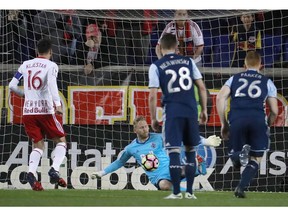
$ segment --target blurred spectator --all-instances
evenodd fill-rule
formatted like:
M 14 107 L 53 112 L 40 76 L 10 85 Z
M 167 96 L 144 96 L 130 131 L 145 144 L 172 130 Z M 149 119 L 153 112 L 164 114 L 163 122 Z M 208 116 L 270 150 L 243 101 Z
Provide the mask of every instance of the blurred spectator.
M 131 64 L 143 64 L 146 62 L 150 45 L 150 35 L 158 22 L 152 19 L 157 16 L 155 10 L 144 10 L 140 11 L 136 10 L 133 11 L 109 11 L 109 16 L 112 18 L 106 21 L 107 25 L 107 34 L 111 37 L 115 37 L 115 48 L 114 55 L 111 55 L 111 63 L 114 64 L 126 65 Z M 142 21 L 136 20 L 131 19 L 131 13 L 136 13 L 134 17 L 139 17 L 139 12 L 143 17 Z M 117 19 L 117 13 L 121 13 L 120 17 L 126 16 L 128 18 L 124 20 Z
M 86 59 L 86 63 L 84 67 L 84 72 L 85 74 L 89 74 L 92 72 L 93 68 L 93 62 L 97 59 L 98 53 L 100 46 L 102 38 L 102 36 L 101 32 L 98 27 L 97 23 L 93 24 L 91 24 L 87 25 L 86 30 L 86 40 L 85 45 L 89 48 Z
M 235 48 L 233 58 L 231 63 L 231 67 L 244 67 L 244 61 L 247 51 L 254 50 L 261 52 L 260 51 L 262 46 L 261 39 L 261 31 L 257 29 L 255 24 L 254 21 L 254 15 L 252 14 L 243 14 L 240 19 L 241 19 L 241 24 L 233 26 L 232 25 L 232 30 L 230 35 L 231 39 L 235 44 Z
M 33 24 L 34 16 L 39 12 L 36 10 L 22 10 L 22 12 L 25 17 L 27 21 L 27 38 L 26 38 L 28 42 L 29 55 L 30 55 L 29 59 L 37 57 L 36 56 L 36 51 L 35 47 L 37 46 L 37 41 L 35 40 L 35 36 Z
M 202 66 L 201 55 L 203 51 L 204 45 L 204 41 L 202 32 L 197 23 L 193 21 L 188 19 L 188 10 L 176 10 L 174 16 L 174 21 L 169 22 L 166 26 L 162 33 L 156 46 L 156 54 L 159 60 L 162 56 L 160 51 L 159 42 L 160 40 L 165 33 L 170 33 L 175 34 L 178 40 L 178 52 L 182 55 L 189 56 L 194 59 L 197 66 Z
M 41 11 L 41 12 L 34 16 L 34 30 L 36 34 L 36 39 L 37 41 L 41 38 L 47 37 L 51 39 L 53 45 L 52 49 L 53 53 L 52 60 L 57 63 L 67 63 L 71 64 L 75 63 L 76 55 L 75 57 L 77 41 L 81 36 L 82 32 L 82 28 L 79 17 L 72 12 L 74 11 L 60 11 L 56 12 L 46 11 Z
M 27 38 L 27 19 L 26 17 L 21 10 L 9 10 L 8 14 L 7 15 L 8 23 L 8 27 L 10 30 L 8 32 L 9 36 L 9 46 L 8 50 L 13 50 L 13 54 L 12 58 L 14 63 L 21 63 L 24 61 L 29 59 L 29 47 Z

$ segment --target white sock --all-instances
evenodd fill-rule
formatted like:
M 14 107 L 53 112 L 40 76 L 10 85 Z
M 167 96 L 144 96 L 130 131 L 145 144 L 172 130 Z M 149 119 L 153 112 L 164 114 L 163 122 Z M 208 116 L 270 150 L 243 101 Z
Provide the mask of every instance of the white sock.
M 52 159 L 53 161 L 52 167 L 57 171 L 59 171 L 61 163 L 62 163 L 66 154 L 66 143 L 62 142 L 61 142 L 57 144 L 54 150 L 54 155 Z
M 34 148 L 30 154 L 29 161 L 29 167 L 28 172 L 29 172 L 33 173 L 37 180 L 37 176 L 36 172 L 41 158 L 43 153 L 43 150 L 38 148 Z

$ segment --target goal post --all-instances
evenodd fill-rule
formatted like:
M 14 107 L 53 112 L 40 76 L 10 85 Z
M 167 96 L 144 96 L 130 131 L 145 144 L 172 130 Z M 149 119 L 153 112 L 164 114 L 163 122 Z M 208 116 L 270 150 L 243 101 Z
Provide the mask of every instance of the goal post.
M 60 170 L 62 176 L 68 180 L 68 189 L 118 189 L 157 190 L 147 180 L 141 167 L 136 164 L 134 159 L 130 159 L 125 166 L 114 173 L 96 181 L 89 178 L 92 172 L 104 168 L 121 155 L 121 151 L 137 136 L 133 133 L 132 122 L 137 115 L 145 115 L 150 125 L 150 118 L 148 104 L 148 70 L 151 63 L 156 60 L 155 47 L 164 28 L 174 17 L 174 10 L 63 10 L 37 11 L 27 10 L 15 11 L 1 10 L 0 44 L 0 102 L 1 114 L 0 137 L 0 188 L 10 188 L 31 189 L 24 178 L 31 149 L 31 142 L 26 135 L 22 121 L 22 113 L 23 99 L 9 92 L 8 84 L 22 62 L 36 56 L 35 45 L 40 37 L 49 36 L 55 44 L 53 50 L 54 54 L 53 58 L 59 66 L 58 85 L 64 112 L 62 119 L 67 136 L 68 146 L 67 157 Z M 252 13 L 255 17 L 255 24 L 262 28 L 262 43 L 263 73 L 273 80 L 278 90 L 278 98 L 279 115 L 274 126 L 271 130 L 271 149 L 264 156 L 261 162 L 258 178 L 253 181 L 249 189 L 255 191 L 287 191 L 287 144 L 288 133 L 287 106 L 288 87 L 287 75 L 287 36 L 285 30 L 286 11 L 208 10 L 188 10 L 189 17 L 199 25 L 204 37 L 204 47 L 200 69 L 209 93 L 209 120 L 207 125 L 199 128 L 204 138 L 215 134 L 220 136 L 220 122 L 216 111 L 215 100 L 220 88 L 231 75 L 241 71 L 243 67 L 230 67 L 234 48 L 229 36 L 232 25 L 240 25 L 239 17 L 244 13 Z M 227 143 L 222 142 L 219 148 L 205 148 L 208 173 L 204 176 L 198 176 L 195 181 L 195 189 L 204 190 L 233 190 L 240 178 L 240 172 L 233 170 L 232 164 L 227 155 Z M 38 171 L 43 187 L 53 189 L 49 182 L 48 172 L 51 161 L 50 156 L 54 146 L 50 140 L 46 140 L 46 147 Z M 160 103 L 161 92 L 159 91 L 157 120 L 162 121 L 162 109 Z M 280 21 L 284 26 L 278 26 Z M 273 16 L 280 13 L 279 17 Z M 266 18 L 262 20 L 258 16 Z

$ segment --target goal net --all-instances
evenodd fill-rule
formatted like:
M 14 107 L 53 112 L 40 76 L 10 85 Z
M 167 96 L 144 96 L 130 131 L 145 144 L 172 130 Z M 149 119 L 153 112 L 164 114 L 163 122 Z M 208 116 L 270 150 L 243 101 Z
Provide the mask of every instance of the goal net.
M 0 188 L 12 188 L 31 189 L 25 178 L 31 146 L 31 142 L 26 135 L 22 121 L 23 100 L 9 91 L 8 84 L 21 63 L 36 56 L 35 45 L 40 38 L 49 37 L 53 43 L 53 59 L 59 66 L 58 85 L 64 112 L 62 120 L 67 136 L 68 145 L 67 158 L 61 166 L 61 176 L 67 180 L 69 189 L 116 189 L 157 190 L 148 180 L 141 168 L 132 157 L 124 167 L 98 180 L 91 180 L 90 173 L 104 168 L 120 156 L 124 148 L 136 137 L 133 131 L 132 123 L 136 116 L 145 116 L 150 125 L 150 118 L 148 104 L 148 69 L 150 64 L 157 59 L 155 48 L 162 32 L 168 23 L 175 19 L 173 10 L 53 10 L 47 11 L 39 10 L 0 10 L 0 106 L 1 110 L 0 141 Z M 203 75 L 205 83 L 209 91 L 208 107 L 209 111 L 209 122 L 200 128 L 202 136 L 207 137 L 214 134 L 220 137 L 220 124 L 215 107 L 215 101 L 218 91 L 228 78 L 235 73 L 243 70 L 243 65 L 231 65 L 235 56 L 234 50 L 241 46 L 239 41 L 234 42 L 231 31 L 242 25 L 241 16 L 245 14 L 251 14 L 253 18 L 252 25 L 257 29 L 256 34 L 247 36 L 250 45 L 258 48 L 262 55 L 263 73 L 271 78 L 276 84 L 278 91 L 279 116 L 271 130 L 271 148 L 263 157 L 258 175 L 248 189 L 254 191 L 287 191 L 287 107 L 288 86 L 287 73 L 288 48 L 287 31 L 287 11 L 283 10 L 274 11 L 220 10 L 188 10 L 188 17 L 200 26 L 204 40 L 204 47 L 199 68 Z M 227 155 L 228 149 L 224 142 L 218 148 L 206 147 L 204 155 L 207 165 L 207 174 L 196 177 L 194 188 L 201 190 L 234 190 L 240 178 L 241 171 L 233 170 L 232 164 Z M 50 155 L 55 145 L 49 140 L 45 141 L 46 148 L 38 170 L 38 177 L 45 189 L 54 188 L 49 182 L 48 171 L 51 164 Z M 161 122 L 162 110 L 160 102 L 161 93 L 159 90 L 158 111 L 157 119 Z M 260 37 L 256 36 L 260 32 Z

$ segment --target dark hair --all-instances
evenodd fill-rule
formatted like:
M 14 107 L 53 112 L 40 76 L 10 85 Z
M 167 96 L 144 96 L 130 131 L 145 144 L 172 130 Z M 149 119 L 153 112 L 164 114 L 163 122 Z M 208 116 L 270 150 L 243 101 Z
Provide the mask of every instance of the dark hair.
M 164 34 L 160 41 L 161 48 L 164 49 L 175 49 L 173 48 L 177 47 L 177 40 L 176 35 L 169 33 L 165 33 L 167 34 Z
M 52 48 L 52 44 L 51 40 L 47 38 L 44 38 L 40 40 L 39 41 L 37 45 L 37 50 L 39 54 L 45 54 L 49 53 L 49 52 Z

